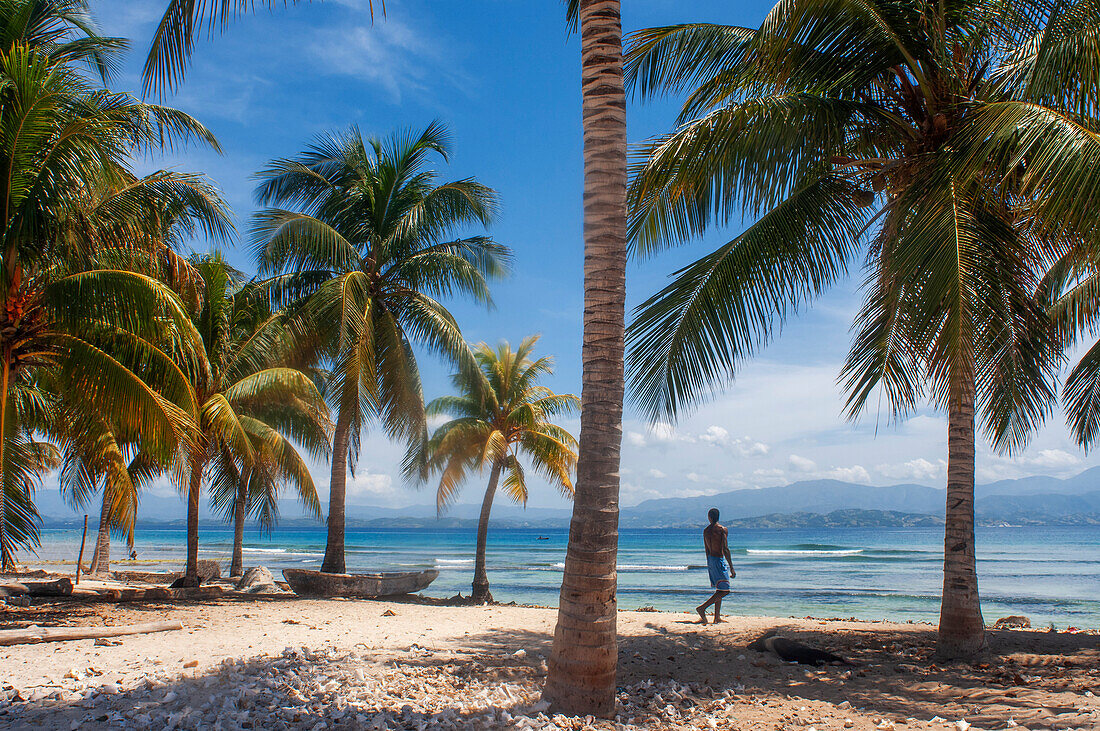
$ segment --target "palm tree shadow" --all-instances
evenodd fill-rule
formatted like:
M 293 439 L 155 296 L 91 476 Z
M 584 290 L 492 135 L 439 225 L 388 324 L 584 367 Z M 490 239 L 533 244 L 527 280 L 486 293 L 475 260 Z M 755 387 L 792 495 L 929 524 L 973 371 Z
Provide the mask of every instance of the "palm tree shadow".
M 845 702 L 869 715 L 898 719 L 940 717 L 1000 728 L 1010 721 L 1048 724 L 1061 712 L 1058 727 L 1093 726 L 1096 718 L 1079 713 L 1083 693 L 1100 682 L 1100 652 L 1095 634 L 1056 634 L 1022 631 L 990 631 L 990 653 L 983 662 L 940 667 L 931 662 L 936 636 L 934 629 L 926 625 L 898 628 L 867 624 L 865 629 L 807 631 L 803 625 L 777 623 L 771 630 L 811 646 L 827 650 L 858 663 L 855 667 L 831 666 L 817 668 L 783 662 L 771 655 L 746 649 L 764 630 L 740 631 L 732 625 L 704 626 L 688 621 L 675 621 L 668 624 L 646 623 L 646 632 L 619 636 L 618 686 L 626 688 L 647 682 L 675 681 L 705 695 L 731 691 L 735 697 L 818 700 L 837 705 Z M 552 637 L 546 634 L 509 629 L 492 631 L 464 638 L 464 644 L 474 656 L 507 657 L 521 649 L 530 657 L 547 657 Z
M 733 625 L 681 629 L 678 622 L 663 625 L 655 622 L 619 638 L 619 685 L 622 690 L 672 679 L 703 699 L 731 692 L 732 704 L 749 706 L 761 700 L 778 701 L 776 715 L 810 701 L 850 705 L 865 716 L 899 719 L 964 718 L 979 727 L 1003 727 L 1010 718 L 1024 725 L 1092 727 L 1096 719 L 1080 712 L 1083 689 L 1094 687 L 1100 675 L 1096 635 L 1014 631 L 990 632 L 993 650 L 986 662 L 940 668 L 930 662 L 936 634 L 925 624 L 901 629 L 870 624 L 833 631 L 777 622 L 773 628 L 788 637 L 853 659 L 859 666 L 814 668 L 784 663 L 771 656 L 746 650 L 746 645 L 763 631 L 738 629 Z M 77 699 L 12 702 L 0 725 L 62 727 L 107 722 L 118 709 L 165 709 L 165 713 L 209 713 L 191 718 L 209 726 L 220 716 L 224 725 L 280 721 L 292 728 L 312 728 L 324 720 L 330 727 L 371 723 L 376 713 L 392 714 L 407 729 L 444 722 L 463 728 L 484 728 L 483 708 L 491 704 L 517 715 L 529 710 L 543 685 L 552 638 L 549 633 L 496 627 L 463 637 L 460 643 L 435 650 L 413 646 L 405 650 L 367 650 L 359 654 L 293 652 L 210 668 L 206 672 L 173 680 L 151 691 L 139 686 L 108 697 L 111 708 L 95 707 Z M 396 668 L 425 684 L 441 683 L 449 687 L 432 708 L 415 709 L 392 674 Z M 506 686 L 523 691 L 508 700 L 470 702 L 480 689 Z M 636 722 L 644 727 L 650 711 L 636 705 Z M 121 718 L 131 724 L 151 723 L 132 713 Z M 289 666 L 297 675 L 279 675 Z M 174 692 L 176 700 L 165 702 L 167 692 Z

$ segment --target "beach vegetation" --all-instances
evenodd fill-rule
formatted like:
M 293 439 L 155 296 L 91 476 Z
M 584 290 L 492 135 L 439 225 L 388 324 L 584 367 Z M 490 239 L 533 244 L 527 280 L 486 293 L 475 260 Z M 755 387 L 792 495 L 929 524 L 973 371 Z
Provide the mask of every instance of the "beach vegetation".
M 1054 261 L 1077 267 L 1095 246 L 1094 205 L 1100 64 L 1093 40 L 1100 17 L 1095 6 L 1082 2 L 1063 3 L 783 0 L 756 29 L 701 23 L 646 29 L 633 35 L 628 61 L 629 83 L 641 98 L 686 94 L 676 129 L 642 145 L 632 163 L 631 234 L 635 252 L 644 256 L 693 240 L 712 228 L 752 221 L 738 236 L 673 275 L 671 283 L 640 306 L 630 331 L 628 364 L 638 402 L 654 419 L 668 419 L 709 396 L 778 331 L 785 318 L 862 265 L 864 303 L 856 318 L 854 342 L 841 374 L 850 418 L 881 402 L 898 421 L 927 401 L 948 416 L 947 496 L 943 587 L 937 655 L 946 658 L 973 658 L 985 645 L 975 560 L 973 498 L 976 427 L 1000 451 L 1018 451 L 1051 409 L 1062 351 L 1044 310 L 1039 284 Z
M 472 178 L 441 182 L 432 159 L 447 161 L 450 148 L 448 131 L 435 121 L 422 129 L 399 132 L 387 138 L 365 137 L 357 129 L 324 135 L 297 157 L 274 160 L 261 174 L 255 197 L 266 207 L 255 215 L 252 228 L 255 256 L 269 292 L 286 306 L 285 316 L 298 342 L 309 345 L 327 374 L 325 393 L 336 415 L 330 476 L 327 545 L 321 571 L 345 574 L 345 514 L 347 470 L 355 467 L 363 431 L 375 424 L 390 438 L 412 444 L 427 441 L 424 400 L 415 349 L 439 355 L 470 373 L 478 366 L 454 318 L 438 298 L 461 294 L 488 305 L 491 301 L 487 280 L 506 274 L 510 250 L 484 234 L 465 235 L 467 229 L 489 227 L 498 213 L 497 193 Z
M 479 368 L 475 371 L 459 371 L 452 379 L 457 394 L 438 398 L 427 404 L 427 417 L 452 417 L 432 433 L 425 458 L 408 460 L 414 465 L 423 464 L 423 477 L 439 473 L 436 495 L 437 509 L 441 515 L 457 498 L 460 488 L 472 472 L 489 472 L 478 523 L 471 599 L 478 604 L 492 601 L 486 569 L 486 545 L 491 508 L 499 486 L 516 504 L 527 505 L 529 483 L 521 458 L 542 478 L 571 498 L 573 493 L 572 475 L 576 461 L 576 439 L 554 420 L 579 410 L 579 398 L 570 394 L 556 394 L 537 380 L 552 373 L 553 360 L 549 357 L 532 358 L 538 336 L 530 336 L 514 349 L 504 340 L 495 348 L 483 342 L 473 348 Z
M 216 252 L 190 260 L 200 305 L 191 318 L 203 346 L 198 358 L 180 367 L 189 375 L 196 405 L 197 434 L 179 451 L 172 468 L 173 482 L 187 498 L 187 562 L 182 584 L 198 585 L 198 529 L 200 490 L 208 479 L 213 506 L 235 524 L 232 576 L 242 573 L 243 526 L 246 515 L 256 515 L 266 527 L 276 521 L 279 487 L 290 486 L 307 512 L 319 518 L 322 511 L 313 480 L 299 447 L 318 459 L 330 454 L 328 408 L 311 374 L 289 366 L 293 351 L 282 314 L 269 311 L 268 299 L 264 292 Z
M 215 137 L 193 118 L 169 107 L 147 104 L 103 88 L 114 55 L 124 43 L 97 35 L 82 2 L 4 2 L 0 11 L 0 183 L 4 215 L 0 222 L 0 465 L 4 469 L 0 508 L 0 564 L 11 569 L 16 549 L 34 549 L 38 539 L 34 492 L 44 472 L 61 464 L 61 448 L 90 450 L 77 442 L 74 414 L 101 418 L 124 443 L 136 439 L 149 444 L 177 444 L 191 434 L 194 403 L 185 378 L 169 353 L 190 351 L 198 340 L 182 305 L 171 289 L 149 276 L 119 264 L 122 259 L 167 257 L 160 229 L 161 212 L 176 209 L 205 235 L 224 238 L 232 228 L 225 207 L 215 189 L 201 176 L 163 170 L 139 177 L 130 169 L 134 156 L 195 142 L 217 149 Z

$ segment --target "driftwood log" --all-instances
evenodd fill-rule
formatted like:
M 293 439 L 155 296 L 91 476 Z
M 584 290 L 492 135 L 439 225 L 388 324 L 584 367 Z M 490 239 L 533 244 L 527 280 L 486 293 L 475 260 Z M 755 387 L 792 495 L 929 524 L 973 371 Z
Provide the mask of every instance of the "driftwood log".
M 67 576 L 54 581 L 42 582 L 6 582 L 0 585 L 3 594 L 9 596 L 23 595 L 38 596 L 70 596 L 73 592 L 73 582 Z
M 39 627 L 33 625 L 27 628 L 11 630 L 0 630 L 0 646 L 60 641 L 80 640 L 177 630 L 183 629 L 181 622 L 154 622 L 133 625 L 106 627 Z

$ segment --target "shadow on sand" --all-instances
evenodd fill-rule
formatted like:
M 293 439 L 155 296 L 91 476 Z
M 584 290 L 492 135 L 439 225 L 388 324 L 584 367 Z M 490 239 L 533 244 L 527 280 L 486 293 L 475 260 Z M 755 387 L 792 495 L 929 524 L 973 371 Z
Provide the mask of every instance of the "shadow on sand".
M 731 714 L 790 713 L 801 702 L 847 703 L 864 718 L 967 720 L 977 728 L 1003 728 L 1011 719 L 1026 727 L 1094 728 L 1098 717 L 1085 708 L 1085 690 L 1100 691 L 1100 657 L 1096 635 L 1011 630 L 990 632 L 990 654 L 982 663 L 940 667 L 930 663 L 935 637 L 932 627 L 846 623 L 837 629 L 807 630 L 805 623 L 767 625 L 787 636 L 850 658 L 859 666 L 812 668 L 783 663 L 771 656 L 744 649 L 762 630 L 647 623 L 643 632 L 621 637 L 619 686 L 633 694 L 647 682 L 673 681 L 690 689 L 697 710 L 729 690 L 733 695 Z M 511 715 L 531 712 L 543 680 L 551 638 L 545 634 L 504 628 L 465 637 L 462 650 L 435 653 L 415 646 L 403 651 L 298 652 L 213 667 L 202 673 L 100 696 L 100 701 L 55 698 L 13 703 L 0 718 L 0 727 L 91 728 L 114 726 L 208 728 L 221 721 L 221 728 L 313 728 L 323 721 L 327 728 L 362 728 L 390 722 L 389 728 L 511 728 Z M 629 708 L 633 722 L 643 727 L 665 721 L 658 705 L 631 697 Z M 19 619 L 45 623 L 58 619 L 49 605 Z M 156 604 L 140 609 L 156 614 Z

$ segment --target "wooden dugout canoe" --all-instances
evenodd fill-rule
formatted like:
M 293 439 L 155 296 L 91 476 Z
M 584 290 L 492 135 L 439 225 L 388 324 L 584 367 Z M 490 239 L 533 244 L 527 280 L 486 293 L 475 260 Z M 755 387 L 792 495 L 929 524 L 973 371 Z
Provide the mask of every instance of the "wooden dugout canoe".
M 438 570 L 427 570 L 415 572 L 360 574 L 335 574 L 303 569 L 284 569 L 282 573 L 287 582 L 296 594 L 308 596 L 330 596 L 371 598 L 409 594 L 420 591 L 430 585 L 438 576 Z

